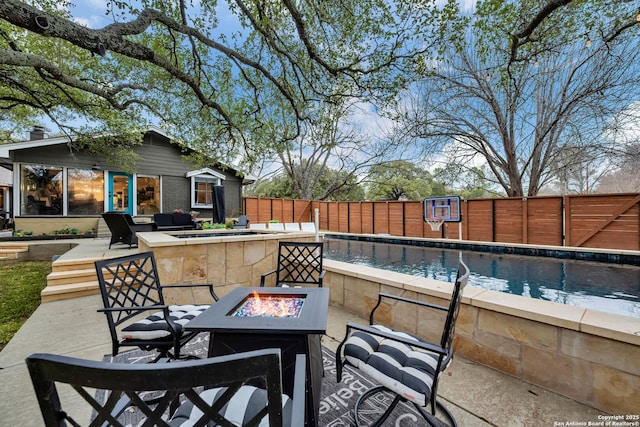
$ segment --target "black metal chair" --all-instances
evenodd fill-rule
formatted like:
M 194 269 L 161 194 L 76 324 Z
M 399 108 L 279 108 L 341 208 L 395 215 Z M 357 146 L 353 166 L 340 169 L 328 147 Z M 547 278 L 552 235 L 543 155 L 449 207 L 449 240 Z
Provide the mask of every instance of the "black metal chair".
M 463 290 L 467 283 L 469 271 L 466 265 L 461 261 L 448 308 L 441 306 L 398 296 L 380 293 L 377 304 L 370 313 L 369 327 L 348 322 L 346 337 L 336 350 L 337 382 L 341 382 L 344 365 L 350 365 L 362 371 L 380 384 L 370 389 L 361 395 L 355 404 L 354 413 L 357 426 L 363 425 L 359 414 L 365 400 L 381 392 L 390 392 L 393 396 L 392 404 L 370 425 L 377 426 L 382 425 L 400 401 L 410 401 L 431 426 L 439 425 L 434 419 L 438 407 L 452 426 L 457 426 L 455 419 L 448 409 L 436 399 L 439 376 L 449 365 L 453 357 L 453 338 Z M 378 324 L 374 324 L 374 316 L 376 309 L 381 306 L 383 299 L 388 300 L 394 310 L 402 310 L 405 303 L 436 310 L 446 313 L 439 343 L 433 343 L 421 338 Z M 431 405 L 431 414 L 424 410 Z
M 198 334 L 195 332 L 185 332 L 183 326 L 190 320 L 208 308 L 210 304 L 188 305 L 166 305 L 162 289 L 180 288 L 207 287 L 214 301 L 219 300 L 211 284 L 178 284 L 161 286 L 154 255 L 151 251 L 132 255 L 97 261 L 95 265 L 104 308 L 97 310 L 105 313 L 112 341 L 112 355 L 117 355 L 121 347 L 138 347 L 146 351 L 157 350 L 159 355 L 153 362 L 163 359 L 179 359 L 182 346 Z
M 262 275 L 261 276 L 260 286 L 264 287 L 267 279 L 270 275 L 275 274 L 275 286 L 279 287 L 286 286 L 313 286 L 322 287 L 325 273 L 322 266 L 323 260 L 323 242 L 285 242 L 281 241 L 279 244 L 277 268 Z
M 123 426 L 131 423 L 123 421 L 124 417 L 136 417 L 136 425 L 170 426 L 191 425 L 228 425 L 257 426 L 261 420 L 271 426 L 303 426 L 305 406 L 305 355 L 297 355 L 293 396 L 282 394 L 280 349 L 268 349 L 204 359 L 159 365 L 98 362 L 50 354 L 34 354 L 26 358 L 26 362 L 46 427 L 67 425 Z M 89 421 L 91 411 L 79 409 L 78 394 L 93 410 L 93 420 Z M 72 385 L 78 395 L 73 394 L 71 387 L 65 386 L 65 392 L 58 394 L 58 385 Z M 154 399 L 145 400 L 150 395 L 159 395 Z M 122 413 L 128 408 L 136 413 Z
M 130 248 L 137 245 L 138 242 L 136 232 L 155 231 L 157 228 L 154 223 L 135 223 L 129 214 L 120 212 L 105 212 L 102 215 L 111 233 L 111 238 L 109 248 L 110 249 L 112 244 L 119 243 L 128 244 Z

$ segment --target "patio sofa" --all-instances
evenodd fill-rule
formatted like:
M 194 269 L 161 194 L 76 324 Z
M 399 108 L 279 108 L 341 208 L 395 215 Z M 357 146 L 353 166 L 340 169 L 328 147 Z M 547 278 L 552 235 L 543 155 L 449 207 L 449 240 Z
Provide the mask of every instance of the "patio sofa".
M 167 231 L 186 230 L 197 229 L 198 224 L 190 214 L 186 213 L 157 213 L 153 215 L 153 221 L 156 225 L 158 231 Z

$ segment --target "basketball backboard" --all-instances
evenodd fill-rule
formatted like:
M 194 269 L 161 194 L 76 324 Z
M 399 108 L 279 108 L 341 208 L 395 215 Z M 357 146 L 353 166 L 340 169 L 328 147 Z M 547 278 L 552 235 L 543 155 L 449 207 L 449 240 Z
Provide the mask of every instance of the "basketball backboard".
M 447 196 L 441 197 L 424 198 L 424 221 L 435 221 L 440 220 L 446 222 L 461 222 L 460 203 L 460 196 Z

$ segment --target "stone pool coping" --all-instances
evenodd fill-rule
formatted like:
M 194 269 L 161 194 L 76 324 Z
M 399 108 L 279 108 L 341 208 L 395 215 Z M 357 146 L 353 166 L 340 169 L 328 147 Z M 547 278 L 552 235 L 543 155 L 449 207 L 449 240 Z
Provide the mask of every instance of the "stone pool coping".
M 163 232 L 144 232 L 136 233 L 139 239 L 149 248 L 171 246 L 178 246 L 182 245 L 187 246 L 215 243 L 242 242 L 249 240 L 253 241 L 282 239 L 283 235 L 294 237 L 304 236 L 303 237 L 315 236 L 315 233 L 303 231 L 290 231 L 248 230 L 223 230 L 210 229 L 208 230 L 194 230 Z M 184 238 L 175 237 L 182 235 L 192 235 L 194 234 L 201 234 L 205 235 L 214 234 L 219 234 L 216 236 Z M 245 232 L 241 235 L 237 233 Z

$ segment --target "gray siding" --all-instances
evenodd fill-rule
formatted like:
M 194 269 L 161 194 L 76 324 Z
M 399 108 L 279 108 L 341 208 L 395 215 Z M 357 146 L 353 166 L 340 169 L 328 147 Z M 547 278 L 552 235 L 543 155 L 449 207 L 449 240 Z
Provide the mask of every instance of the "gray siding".
M 162 176 L 162 195 L 163 199 L 162 212 L 170 212 L 175 209 L 190 210 L 190 182 L 185 173 L 200 168 L 184 159 L 182 150 L 168 139 L 153 132 L 148 132 L 145 136 L 143 144 L 135 148 L 135 152 L 140 156 L 136 169 L 137 174 L 145 175 Z M 107 165 L 103 159 L 86 151 L 76 152 L 72 155 L 67 145 L 61 144 L 53 146 L 30 148 L 12 152 L 13 156 L 12 160 L 16 162 L 89 169 L 96 163 L 106 170 L 118 171 L 117 165 Z M 236 170 L 210 167 L 211 169 L 224 174 L 226 216 L 239 215 L 242 204 L 242 179 L 236 175 Z M 200 210 L 200 216 L 209 218 L 212 214 L 211 210 Z
M 184 154 L 177 145 L 171 144 L 168 139 L 162 137 L 157 135 L 148 133 L 145 137 L 143 145 L 136 147 L 136 152 L 141 158 L 137 165 L 137 172 L 141 174 L 154 175 L 161 174 L 165 176 L 180 176 L 185 177 L 186 172 L 196 169 L 196 165 L 186 161 L 182 158 Z
M 97 156 L 84 152 L 76 152 L 72 154 L 66 145 L 62 144 L 53 146 L 30 148 L 24 149 L 17 152 L 13 152 L 12 160 L 16 162 L 40 164 L 47 166 L 63 166 L 86 169 L 90 169 L 96 163 L 101 164 L 102 161 Z

